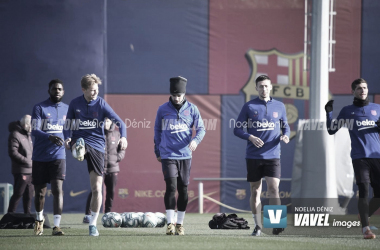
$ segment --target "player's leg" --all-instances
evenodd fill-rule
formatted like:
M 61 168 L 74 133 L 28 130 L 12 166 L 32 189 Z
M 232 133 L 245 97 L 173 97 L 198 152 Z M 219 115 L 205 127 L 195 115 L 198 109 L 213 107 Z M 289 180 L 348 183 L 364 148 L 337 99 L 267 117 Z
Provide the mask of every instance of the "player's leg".
M 262 188 L 262 182 L 263 172 L 262 168 L 263 164 L 262 165 L 262 160 L 252 159 L 246 159 L 247 176 L 247 180 L 250 184 L 250 205 L 252 213 L 253 218 L 255 223 L 255 227 L 252 236 L 260 236 L 262 227 L 261 216 L 261 201 L 260 197 Z
M 102 202 L 102 190 L 103 176 L 101 175 L 99 176 L 95 171 L 91 171 L 90 174 L 90 181 L 92 196 L 90 204 L 91 214 L 90 223 L 89 221 L 89 226 L 94 226 L 96 227 L 100 209 Z M 99 236 L 97 235 L 91 235 L 94 236 Z
M 87 198 L 85 211 L 85 215 L 83 219 L 83 223 L 88 223 L 90 222 L 91 214 L 90 205 L 92 197 L 92 192 L 90 191 Z
M 24 213 L 26 214 L 30 214 L 31 212 L 31 205 L 34 189 L 34 187 L 31 182 L 32 180 L 32 176 L 30 175 L 25 175 L 26 181 L 26 185 L 25 190 L 23 196 L 23 203 Z
M 87 165 L 90 178 L 90 182 L 92 195 L 91 202 L 90 201 L 91 216 L 89 224 L 89 236 L 100 236 L 96 226 L 100 208 L 102 203 L 102 190 L 104 167 L 104 153 L 97 150 L 86 144 L 86 152 L 85 157 L 87 161 Z
M 60 225 L 61 217 L 63 206 L 63 189 L 62 191 L 63 180 L 55 179 L 57 180 L 51 180 L 51 188 L 53 196 L 53 209 L 54 217 L 53 215 L 54 221 L 54 225 L 52 235 L 57 236 L 65 235 L 64 234 L 64 232 L 60 229 Z
M 380 159 L 372 159 L 372 162 L 370 175 L 371 185 L 373 189 L 373 198 L 370 200 L 369 205 L 369 217 L 371 217 L 380 207 Z
M 272 205 L 281 205 L 281 203 L 279 195 L 279 185 L 280 181 L 281 171 L 280 159 L 265 159 L 267 160 L 263 160 L 264 164 L 263 173 L 265 177 L 267 184 L 267 191 L 269 198 L 269 204 Z M 280 233 L 284 231 L 284 228 L 273 228 L 272 232 L 274 235 L 278 235 Z
M 104 176 L 104 181 L 106 188 L 105 210 L 105 213 L 111 212 L 113 202 L 114 198 L 114 192 L 117 182 L 118 173 L 109 173 Z
M 362 227 L 362 231 L 364 239 L 373 239 L 376 237 L 371 231 L 369 227 L 368 214 L 369 216 L 369 207 L 368 198 L 369 194 L 370 172 L 370 166 L 367 159 L 354 159 L 353 162 L 354 171 L 356 180 L 356 184 L 358 185 L 359 193 L 358 208 Z
M 265 178 L 267 185 L 267 191 L 269 198 L 269 204 L 272 205 L 281 205 L 281 202 L 279 196 L 279 187 L 280 179 L 278 178 L 265 176 Z
M 177 187 L 178 167 L 177 169 L 178 160 L 162 159 L 161 161 L 164 178 L 166 185 L 166 191 L 164 196 L 164 200 L 167 217 L 167 225 L 166 234 L 169 235 L 173 235 L 175 234 L 174 217 L 174 212 L 176 204 L 175 195 L 175 194 Z
M 51 162 L 48 167 L 52 193 L 53 195 L 53 211 L 54 225 L 52 235 L 57 236 L 61 236 L 65 234 L 60 228 L 60 224 L 63 205 L 63 192 L 62 187 L 66 174 L 66 159 L 59 159 Z
M 8 213 L 11 212 L 15 212 L 20 201 L 23 196 L 26 187 L 26 183 L 24 179 L 23 181 L 23 176 L 25 176 L 26 175 L 18 174 L 13 174 L 14 178 L 14 189 L 13 194 L 9 202 Z
M 47 189 L 47 184 L 49 181 L 49 172 L 48 168 L 49 162 L 41 162 L 33 161 L 32 166 L 32 183 L 34 184 L 35 192 L 35 197 L 34 201 L 36 214 L 36 218 L 34 230 L 35 235 L 43 235 L 43 225 L 45 220 L 44 217 L 43 212 L 45 201 L 45 197 Z
M 183 160 L 179 160 L 179 175 L 177 179 L 177 188 L 178 192 L 177 207 L 178 211 L 177 214 L 176 231 L 175 235 L 184 235 L 184 229 L 183 224 L 185 216 L 185 214 L 188 202 L 188 186 L 190 177 L 191 165 L 191 159 L 187 159 Z
M 43 233 L 43 228 L 44 220 L 43 210 L 45 201 L 45 197 L 47 189 L 47 185 L 45 184 L 40 185 L 34 184 L 35 190 L 35 201 L 34 199 L 36 214 L 36 218 L 34 230 L 34 234 L 37 235 L 42 235 Z

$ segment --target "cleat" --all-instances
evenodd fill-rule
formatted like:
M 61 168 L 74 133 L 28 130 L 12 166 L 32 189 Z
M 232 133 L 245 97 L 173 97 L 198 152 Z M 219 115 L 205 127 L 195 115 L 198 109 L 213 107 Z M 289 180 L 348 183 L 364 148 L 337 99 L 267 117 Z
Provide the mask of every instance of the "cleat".
M 97 226 L 91 225 L 89 227 L 89 235 L 92 236 L 99 236 L 99 233 L 96 227 Z
M 284 228 L 273 228 L 272 234 L 274 235 L 278 235 L 284 231 Z
M 38 236 L 43 235 L 43 226 L 45 219 L 41 220 L 43 221 L 37 221 L 37 220 L 35 221 L 34 230 L 34 234 Z
M 167 225 L 166 234 L 169 235 L 175 235 L 176 228 L 175 227 L 173 223 L 171 223 Z
M 74 150 L 72 152 L 73 157 L 80 161 L 82 161 L 84 160 L 85 150 L 85 143 L 83 139 L 84 138 L 80 138 L 76 141 Z
M 371 226 L 369 222 L 369 217 L 368 220 L 368 225 L 370 230 L 377 230 L 379 229 L 375 226 Z M 358 220 L 361 221 L 361 218 L 359 213 L 358 216 Z
M 375 239 L 376 237 L 376 235 L 372 233 L 373 232 L 369 229 L 367 230 L 363 233 L 363 238 L 366 239 Z
M 83 219 L 83 223 L 88 223 L 86 224 L 90 223 L 90 215 L 85 215 Z
M 53 236 L 60 236 L 64 235 L 64 232 L 58 227 L 54 227 L 52 233 Z
M 254 229 L 254 230 L 251 235 L 254 236 L 261 236 L 261 229 L 257 224 Z
M 180 224 L 176 224 L 175 229 L 175 235 L 185 235 L 184 231 L 185 231 L 183 226 Z

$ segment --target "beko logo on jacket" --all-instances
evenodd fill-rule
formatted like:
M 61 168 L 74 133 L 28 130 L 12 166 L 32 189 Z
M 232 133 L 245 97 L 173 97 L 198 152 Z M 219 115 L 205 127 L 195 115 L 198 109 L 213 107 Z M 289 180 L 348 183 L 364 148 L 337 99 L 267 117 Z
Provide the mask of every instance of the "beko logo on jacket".
M 58 124 L 53 125 L 49 123 L 46 123 L 46 127 L 45 129 L 47 130 L 46 133 L 61 133 L 63 129 L 63 126 L 62 126 Z
M 177 125 L 170 124 L 170 129 L 172 130 L 176 130 L 170 133 L 174 134 L 172 133 L 177 133 L 185 131 L 189 129 L 187 125 L 185 124 L 175 124 Z
M 360 130 L 372 128 L 375 126 L 375 121 L 370 120 L 366 119 L 367 120 L 361 121 L 356 120 L 356 124 L 358 127 L 362 127 L 357 129 Z
M 79 123 L 80 127 L 79 125 L 79 129 L 89 129 L 96 128 L 97 124 L 97 122 L 95 120 L 91 121 L 90 120 L 82 121 L 80 119 Z

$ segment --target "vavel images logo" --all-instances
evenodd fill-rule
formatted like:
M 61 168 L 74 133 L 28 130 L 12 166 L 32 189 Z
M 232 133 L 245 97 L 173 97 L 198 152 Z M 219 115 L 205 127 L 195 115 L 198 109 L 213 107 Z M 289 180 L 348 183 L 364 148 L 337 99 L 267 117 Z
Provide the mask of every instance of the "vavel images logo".
M 265 205 L 264 208 L 264 219 L 263 224 L 264 228 L 286 228 L 287 226 L 287 207 L 284 205 Z

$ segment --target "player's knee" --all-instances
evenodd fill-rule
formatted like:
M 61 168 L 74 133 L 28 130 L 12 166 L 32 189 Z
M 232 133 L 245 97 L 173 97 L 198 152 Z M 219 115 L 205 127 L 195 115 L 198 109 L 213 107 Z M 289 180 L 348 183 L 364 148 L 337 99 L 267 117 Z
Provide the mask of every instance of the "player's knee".
M 169 193 L 175 193 L 176 191 L 177 181 L 176 183 L 176 178 L 167 178 L 166 180 L 165 178 L 166 186 L 166 192 Z
M 358 185 L 359 193 L 359 198 L 368 198 L 369 194 L 369 183 L 358 183 L 360 184 L 356 184 Z
M 267 191 L 270 197 L 277 197 L 279 192 L 278 188 L 275 186 L 268 186 L 268 190 Z

